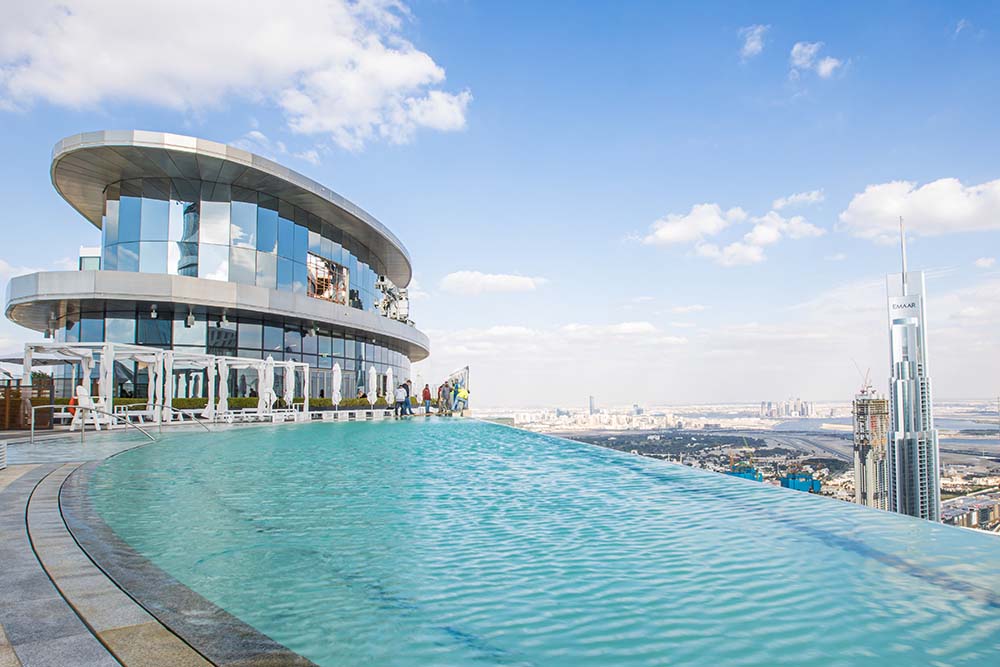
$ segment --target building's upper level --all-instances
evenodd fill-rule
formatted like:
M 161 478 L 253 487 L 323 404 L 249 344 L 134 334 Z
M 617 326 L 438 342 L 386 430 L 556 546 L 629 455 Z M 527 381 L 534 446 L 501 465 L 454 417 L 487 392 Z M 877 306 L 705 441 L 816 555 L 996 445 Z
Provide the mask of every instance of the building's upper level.
M 101 269 L 161 273 L 226 281 L 299 293 L 372 312 L 381 310 L 387 287 L 405 288 L 413 275 L 409 256 L 399 240 L 371 215 L 319 184 L 272 161 L 231 146 L 179 135 L 141 131 L 106 131 L 80 134 L 64 139 L 54 149 L 51 176 L 57 191 L 77 210 L 102 231 Z M 392 287 L 377 280 L 383 275 Z

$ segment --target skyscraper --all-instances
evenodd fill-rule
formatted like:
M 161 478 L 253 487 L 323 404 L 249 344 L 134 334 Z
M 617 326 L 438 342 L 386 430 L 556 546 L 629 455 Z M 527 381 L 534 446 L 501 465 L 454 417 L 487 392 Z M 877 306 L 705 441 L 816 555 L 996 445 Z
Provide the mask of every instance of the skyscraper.
M 902 273 L 887 276 L 888 311 L 890 342 L 890 379 L 891 429 L 889 441 L 889 510 L 934 521 L 940 521 L 940 496 L 938 434 L 934 427 L 931 388 L 926 340 L 926 291 L 923 271 L 907 272 L 906 247 L 902 219 L 900 219 Z
M 589 398 L 589 414 L 594 416 L 597 412 L 596 399 L 592 394 Z
M 866 379 L 866 383 L 855 397 L 852 406 L 854 444 L 855 502 L 871 507 L 884 510 L 889 509 L 888 496 L 888 457 L 889 403 L 886 398 L 877 396 L 874 389 Z

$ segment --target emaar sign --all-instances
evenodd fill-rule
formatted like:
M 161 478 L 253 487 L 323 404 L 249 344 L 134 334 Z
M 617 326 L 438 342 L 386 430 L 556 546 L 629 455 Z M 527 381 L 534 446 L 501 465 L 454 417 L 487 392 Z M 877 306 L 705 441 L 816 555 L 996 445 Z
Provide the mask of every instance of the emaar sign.
M 920 297 L 916 295 L 909 295 L 900 297 L 890 297 L 888 303 L 890 319 L 894 320 L 898 319 L 909 318 L 919 319 L 920 315 Z

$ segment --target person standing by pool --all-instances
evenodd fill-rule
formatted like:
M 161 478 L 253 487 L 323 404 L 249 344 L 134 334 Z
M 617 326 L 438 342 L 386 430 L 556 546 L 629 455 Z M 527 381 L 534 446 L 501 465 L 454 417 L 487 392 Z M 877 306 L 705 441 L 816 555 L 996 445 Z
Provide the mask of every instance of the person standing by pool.
M 458 389 L 456 400 L 455 409 L 457 411 L 464 411 L 468 404 L 469 395 L 469 391 L 463 386 Z
M 406 391 L 406 402 L 405 406 L 406 410 L 406 414 L 410 415 L 414 415 L 412 408 L 412 380 L 405 380 L 404 387 Z
M 431 392 L 429 388 L 429 384 L 425 384 L 425 386 L 422 391 L 422 399 L 424 404 L 425 410 L 425 415 L 429 416 L 431 413 Z
M 438 410 L 439 414 L 447 414 L 450 407 L 450 388 L 447 381 L 438 387 Z
M 401 385 L 395 389 L 395 398 L 394 415 L 398 418 L 406 415 L 404 403 L 408 401 L 408 397 L 405 389 L 405 385 Z

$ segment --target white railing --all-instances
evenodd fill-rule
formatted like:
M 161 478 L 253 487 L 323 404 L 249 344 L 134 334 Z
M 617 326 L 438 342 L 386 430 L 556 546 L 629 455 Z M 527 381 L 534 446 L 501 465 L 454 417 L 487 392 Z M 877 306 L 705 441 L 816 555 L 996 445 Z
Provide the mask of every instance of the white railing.
M 144 429 L 124 418 L 109 412 L 90 407 L 75 406 L 76 410 L 91 412 L 103 415 L 119 420 L 128 427 L 134 428 L 138 430 L 150 440 L 155 442 L 156 439 Z M 50 404 L 46 405 L 31 406 L 31 427 L 29 444 L 34 444 L 34 440 L 36 416 L 36 410 L 46 408 L 57 408 L 66 407 L 61 405 Z M 86 417 L 81 414 L 81 443 L 84 443 L 84 435 L 86 431 Z

